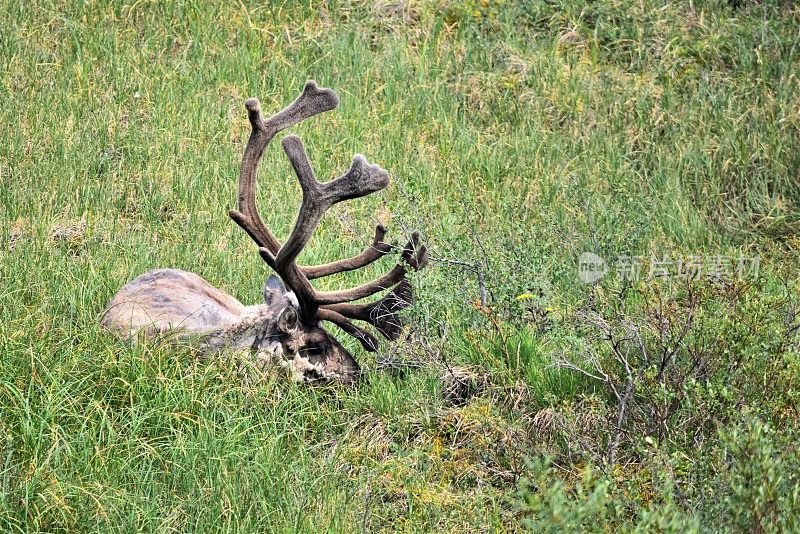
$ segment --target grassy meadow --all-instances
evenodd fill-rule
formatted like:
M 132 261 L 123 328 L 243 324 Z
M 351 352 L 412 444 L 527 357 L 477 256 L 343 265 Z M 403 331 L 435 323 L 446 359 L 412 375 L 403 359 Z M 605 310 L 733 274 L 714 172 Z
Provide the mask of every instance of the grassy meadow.
M 782 532 L 800 529 L 800 287 L 800 8 L 795 2 L 610 0 L 401 0 L 306 2 L 95 0 L 66 2 L 2 0 L 0 9 L 0 531 L 118 531 L 263 531 L 616 532 Z M 193 354 L 155 343 L 133 346 L 102 331 L 98 320 L 107 302 L 125 282 L 150 269 L 170 266 L 195 272 L 247 304 L 258 302 L 268 270 L 247 236 L 226 215 L 235 205 L 239 162 L 250 130 L 243 101 L 257 95 L 267 115 L 293 101 L 308 78 L 339 93 L 340 108 L 296 125 L 320 180 L 334 178 L 358 152 L 390 171 L 393 183 L 383 192 L 333 207 L 300 258 L 304 264 L 324 263 L 360 252 L 380 221 L 398 244 L 417 228 L 430 248 L 431 266 L 412 276 L 416 297 L 402 341 L 371 355 L 331 328 L 366 370 L 359 386 L 308 388 L 275 376 L 244 380 L 235 361 L 200 362 Z M 259 207 L 268 226 L 282 239 L 290 233 L 301 197 L 277 136 L 260 165 Z M 627 258 L 732 258 L 727 275 L 620 280 L 612 267 Z M 317 288 L 337 289 L 363 282 L 393 265 L 388 258 L 370 269 L 318 281 Z M 593 285 L 578 279 L 578 256 L 594 252 L 613 269 Z M 758 272 L 735 272 L 738 258 L 758 258 Z

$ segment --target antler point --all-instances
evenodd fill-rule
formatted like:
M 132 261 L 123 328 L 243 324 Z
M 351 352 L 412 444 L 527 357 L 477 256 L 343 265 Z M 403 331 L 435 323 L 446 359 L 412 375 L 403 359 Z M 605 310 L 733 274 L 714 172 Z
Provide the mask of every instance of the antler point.
M 251 112 L 260 112 L 261 111 L 260 107 L 260 103 L 258 99 L 254 97 L 252 97 L 246 100 L 245 105 L 246 109 Z
M 294 134 L 290 134 L 281 139 L 281 144 L 284 148 L 288 145 L 299 143 L 303 144 L 302 143 L 301 139 L 298 135 Z

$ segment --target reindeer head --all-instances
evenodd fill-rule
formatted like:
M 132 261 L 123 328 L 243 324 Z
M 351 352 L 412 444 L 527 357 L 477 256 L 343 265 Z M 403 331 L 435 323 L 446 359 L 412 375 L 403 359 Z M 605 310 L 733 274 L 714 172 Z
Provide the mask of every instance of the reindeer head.
M 259 216 L 255 201 L 258 164 L 266 147 L 277 133 L 317 114 L 338 107 L 339 98 L 331 89 L 320 89 L 314 81 L 308 81 L 299 97 L 284 109 L 267 119 L 262 118 L 259 101 L 252 97 L 246 104 L 252 129 L 241 163 L 237 209 L 228 214 L 259 245 L 259 254 L 280 278 L 266 282 L 264 293 L 266 304 L 279 303 L 283 309 L 279 317 L 288 323 L 281 325 L 286 362 L 296 378 L 306 381 L 335 379 L 350 383 L 356 378 L 359 368 L 351 354 L 322 327 L 321 321 L 330 322 L 357 339 L 367 351 L 377 351 L 378 344 L 375 336 L 350 321 L 356 320 L 368 323 L 389 340 L 396 340 L 402 330 L 397 312 L 411 303 L 411 287 L 405 279 L 406 269 L 419 270 L 427 264 L 426 248 L 420 244 L 416 231 L 402 251 L 400 262 L 387 274 L 363 285 L 340 291 L 316 291 L 309 280 L 364 267 L 390 252 L 392 247 L 384 242 L 385 228 L 377 225 L 373 243 L 357 256 L 317 266 L 298 266 L 296 261 L 325 212 L 336 203 L 364 196 L 384 189 L 389 183 L 388 173 L 377 165 L 369 164 L 362 155 L 356 155 L 349 170 L 338 178 L 324 183 L 317 181 L 300 138 L 292 135 L 285 137 L 281 144 L 298 178 L 303 197 L 293 231 L 283 245 L 276 239 Z M 387 295 L 373 303 L 352 303 L 387 289 L 392 289 Z

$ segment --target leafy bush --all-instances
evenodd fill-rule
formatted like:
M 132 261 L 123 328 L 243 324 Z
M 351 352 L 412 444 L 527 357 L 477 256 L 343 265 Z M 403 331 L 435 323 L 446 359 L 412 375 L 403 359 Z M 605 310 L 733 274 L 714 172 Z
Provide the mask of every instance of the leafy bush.
M 699 520 L 688 515 L 675 503 L 672 491 L 665 487 L 662 493 L 646 503 L 636 502 L 635 491 L 637 487 L 618 482 L 607 476 L 588 468 L 579 473 L 575 482 L 565 480 L 562 472 L 544 463 L 530 466 L 536 478 L 525 480 L 522 485 L 521 495 L 525 503 L 523 507 L 526 526 L 536 532 L 616 532 L 622 529 L 633 532 L 670 532 L 679 533 L 699 531 Z
M 618 292 L 595 291 L 587 306 L 576 313 L 574 323 L 577 332 L 589 342 L 582 363 L 561 358 L 557 365 L 576 371 L 603 386 L 612 412 L 608 414 L 608 438 L 603 444 L 609 465 L 617 462 L 620 448 L 625 449 L 628 461 L 640 458 L 638 447 L 650 442 L 667 443 L 684 451 L 703 446 L 708 438 L 715 439 L 717 429 L 737 420 L 743 409 L 748 409 L 770 421 L 782 420 L 795 374 L 785 372 L 796 368 L 798 322 L 791 293 L 765 292 L 765 287 L 736 281 L 722 284 L 693 283 L 653 283 L 636 288 L 625 286 Z M 595 457 L 603 456 L 597 449 Z
M 748 416 L 731 430 L 721 432 L 719 442 L 703 452 L 719 460 L 701 468 L 709 477 L 701 488 L 704 494 L 693 500 L 669 475 L 680 463 L 665 455 L 663 451 L 653 451 L 647 463 L 603 473 L 587 467 L 572 477 L 565 477 L 565 471 L 545 462 L 530 464 L 531 477 L 519 485 L 526 525 L 536 532 L 616 532 L 622 530 L 629 532 L 761 532 L 765 533 L 792 532 L 799 528 L 800 480 L 797 475 L 798 457 L 795 452 L 780 452 L 775 441 L 783 442 L 768 425 L 756 418 Z
M 537 531 L 564 529 L 586 531 L 658 531 L 676 532 L 706 530 L 781 532 L 797 529 L 800 480 L 796 474 L 800 459 L 793 441 L 800 437 L 794 388 L 799 375 L 797 301 L 792 287 L 779 291 L 762 283 L 651 283 L 612 290 L 598 286 L 571 320 L 574 327 L 587 342 L 582 362 L 561 358 L 556 364 L 590 380 L 598 387 L 561 403 L 559 410 L 547 409 L 548 439 L 560 445 L 550 464 L 532 464 L 530 480 L 521 487 L 530 526 Z

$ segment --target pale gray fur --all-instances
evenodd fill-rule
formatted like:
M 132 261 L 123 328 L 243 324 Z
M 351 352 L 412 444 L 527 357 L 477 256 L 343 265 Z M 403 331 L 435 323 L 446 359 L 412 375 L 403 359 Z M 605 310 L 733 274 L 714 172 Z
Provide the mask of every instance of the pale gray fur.
M 192 345 L 203 355 L 210 356 L 228 350 L 236 352 L 251 351 L 262 363 L 268 360 L 291 360 L 302 346 L 301 333 L 294 327 L 281 330 L 280 318 L 290 307 L 294 316 L 293 296 L 284 291 L 275 291 L 267 304 L 245 306 L 233 297 L 213 286 L 196 274 L 176 269 L 159 269 L 144 274 L 126 284 L 110 302 L 101 320 L 102 325 L 124 337 L 135 339 L 141 334 L 151 337 L 167 334 L 177 343 Z

